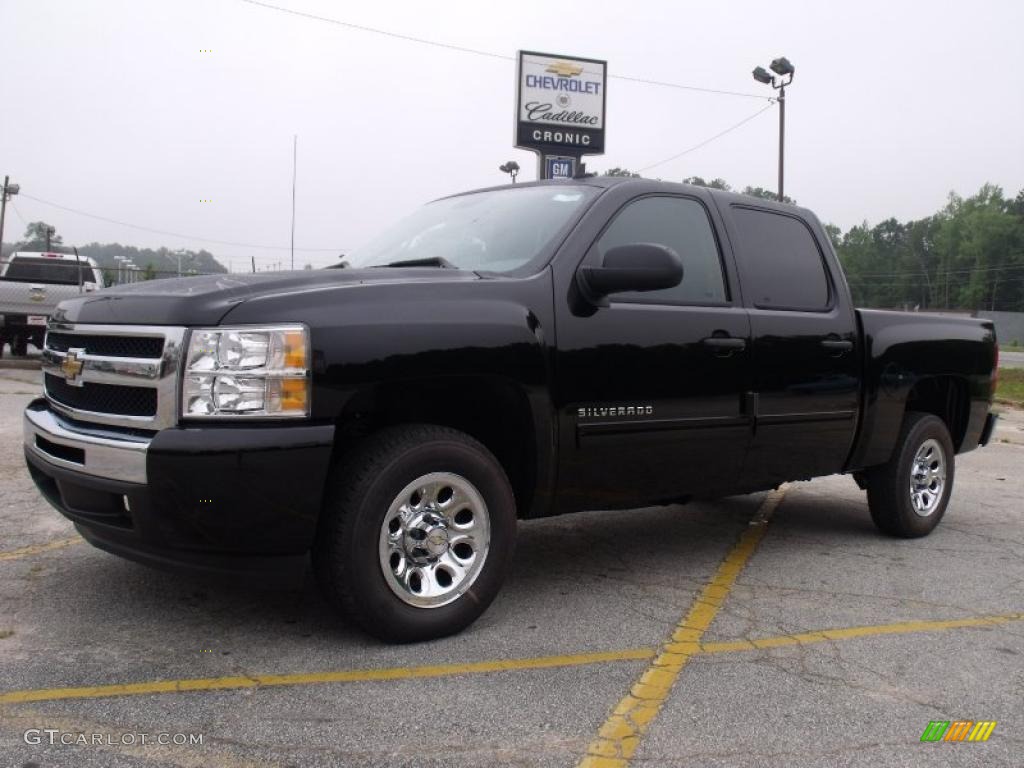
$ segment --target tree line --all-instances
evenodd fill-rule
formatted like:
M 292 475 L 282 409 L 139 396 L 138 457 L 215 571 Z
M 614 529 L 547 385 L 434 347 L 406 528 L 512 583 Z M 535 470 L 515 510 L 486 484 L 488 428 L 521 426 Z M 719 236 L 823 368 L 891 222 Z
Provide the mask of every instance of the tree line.
M 1024 188 L 1012 199 L 997 185 L 986 184 L 970 198 L 951 192 L 944 207 L 929 217 L 902 222 L 893 216 L 873 226 L 866 221 L 844 232 L 832 223 L 824 225 L 841 259 L 856 305 L 874 308 L 1024 311 Z M 709 180 L 693 175 L 682 182 L 734 192 L 730 184 L 720 178 Z M 775 193 L 764 188 L 747 186 L 737 192 L 775 201 Z M 614 167 L 606 175 L 640 177 L 638 173 Z M 796 203 L 786 195 L 784 202 Z
M 216 260 L 212 253 L 203 249 L 196 251 L 185 249 L 172 250 L 165 247 L 153 249 L 111 243 L 105 244 L 94 242 L 77 247 L 79 255 L 94 259 L 103 270 L 105 283 L 109 285 L 124 277 L 124 271 L 119 272 L 120 265 L 116 257 L 132 261 L 141 270 L 135 279 L 145 280 L 179 275 L 179 265 L 181 275 L 191 275 L 227 272 L 226 268 Z M 64 244 L 62 236 L 53 233 L 47 241 L 48 224 L 38 221 L 29 223 L 21 241 L 2 245 L 2 256 L 5 260 L 13 251 L 44 252 L 49 244 L 50 252 L 73 253 L 74 249 Z

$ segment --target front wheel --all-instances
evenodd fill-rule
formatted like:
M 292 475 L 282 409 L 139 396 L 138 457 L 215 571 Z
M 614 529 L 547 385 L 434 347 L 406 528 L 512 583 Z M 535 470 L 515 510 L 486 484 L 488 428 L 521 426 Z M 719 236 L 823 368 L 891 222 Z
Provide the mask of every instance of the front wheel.
M 496 596 L 511 563 L 516 531 L 516 514 L 512 490 L 502 467 L 485 447 L 464 433 L 424 424 L 390 428 L 372 436 L 334 471 L 313 552 L 314 571 L 320 587 L 330 601 L 372 635 L 392 643 L 433 639 L 458 632 L 477 619 Z
M 947 508 L 953 485 L 955 468 L 953 443 L 945 423 L 933 414 L 911 412 L 906 415 L 893 455 L 888 463 L 865 472 L 869 508 L 874 522 L 881 532 L 897 537 L 912 538 L 927 536 L 940 522 Z

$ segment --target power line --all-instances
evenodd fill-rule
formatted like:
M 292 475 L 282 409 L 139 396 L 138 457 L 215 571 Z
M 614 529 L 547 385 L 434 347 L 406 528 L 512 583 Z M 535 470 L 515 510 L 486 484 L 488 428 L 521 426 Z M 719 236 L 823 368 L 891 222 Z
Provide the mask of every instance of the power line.
M 642 172 L 666 163 L 684 156 L 705 146 L 715 140 L 739 128 L 770 109 L 774 106 L 774 102 L 747 117 L 735 124 L 701 142 L 667 158 L 640 168 L 639 167 L 638 172 Z
M 295 16 L 328 23 L 364 32 L 381 35 L 416 43 L 487 57 L 499 59 L 514 60 L 514 57 L 489 51 L 436 41 L 358 24 L 282 7 L 255 0 L 240 0 L 243 2 Z
M 72 213 L 110 223 L 152 233 L 176 237 L 184 239 L 232 246 L 271 250 L 289 250 L 289 246 L 275 246 L 227 241 L 162 230 L 134 224 L 90 213 L 62 205 L 26 194 L 21 192 L 21 197 Z M 341 253 L 347 249 L 341 248 L 295 248 L 296 251 Z
M 241 0 L 241 2 L 299 17 L 331 24 L 363 32 L 380 35 L 428 46 L 500 60 L 515 61 L 515 57 L 495 52 L 428 39 L 354 23 L 278 6 L 258 0 Z M 725 95 L 774 101 L 774 98 L 763 95 L 702 87 L 632 76 L 611 74 L 608 78 L 662 87 L 720 95 Z
M 28 227 L 28 223 L 14 204 L 13 200 L 9 200 L 8 205 L 12 208 L 19 219 L 26 228 Z

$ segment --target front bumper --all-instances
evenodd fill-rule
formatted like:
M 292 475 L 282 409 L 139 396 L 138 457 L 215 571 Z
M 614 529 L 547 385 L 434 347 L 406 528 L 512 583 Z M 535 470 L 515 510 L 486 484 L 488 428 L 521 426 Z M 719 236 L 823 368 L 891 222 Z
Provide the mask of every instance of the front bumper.
M 31 402 L 24 415 L 24 448 L 29 471 L 44 497 L 79 529 L 87 540 L 101 548 L 151 565 L 221 572 L 249 572 L 288 567 L 304 557 L 312 544 L 330 463 L 334 436 L 334 425 L 251 424 L 169 428 L 147 436 L 86 425 L 61 417 L 42 399 Z

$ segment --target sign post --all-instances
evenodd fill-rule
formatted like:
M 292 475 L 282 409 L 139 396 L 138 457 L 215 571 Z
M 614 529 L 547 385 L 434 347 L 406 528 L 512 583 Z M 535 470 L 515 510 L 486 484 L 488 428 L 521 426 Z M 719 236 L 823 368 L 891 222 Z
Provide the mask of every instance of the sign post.
M 573 178 L 582 167 L 580 160 L 583 155 L 604 153 L 607 62 L 598 60 L 526 51 L 520 51 L 518 56 L 515 131 L 516 147 L 533 151 L 538 154 L 540 177 L 544 179 Z

